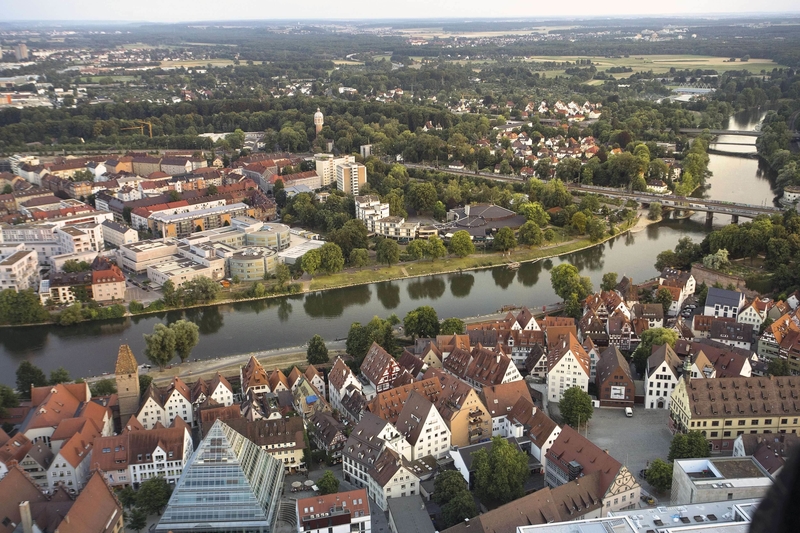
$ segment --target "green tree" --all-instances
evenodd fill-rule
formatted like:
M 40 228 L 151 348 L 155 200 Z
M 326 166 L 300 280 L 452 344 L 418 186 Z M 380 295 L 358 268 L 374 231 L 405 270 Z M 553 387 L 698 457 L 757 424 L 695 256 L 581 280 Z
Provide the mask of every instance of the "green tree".
M 586 231 L 587 222 L 588 222 L 586 215 L 582 212 L 579 211 L 574 214 L 571 219 L 570 224 L 575 232 L 579 234 L 584 234 Z
M 428 240 L 428 244 L 425 251 L 425 255 L 431 259 L 431 261 L 447 256 L 447 250 L 442 240 L 437 236 L 431 236 Z
M 577 428 L 581 424 L 586 424 L 593 414 L 593 407 L 591 397 L 579 387 L 575 386 L 566 390 L 563 394 L 562 398 L 559 402 L 559 408 L 562 418 L 566 424 Z
M 312 276 L 320 269 L 321 265 L 321 257 L 320 253 L 318 249 L 313 249 L 305 253 L 301 258 L 300 264 L 302 269 L 307 273 Z
M 438 199 L 438 194 L 433 184 L 428 182 L 416 182 L 411 185 L 407 199 L 412 209 L 419 213 L 432 213 Z
M 495 249 L 504 252 L 512 249 L 517 246 L 517 241 L 513 230 L 508 227 L 503 227 L 498 230 L 494 237 L 493 245 Z
M 168 503 L 171 492 L 170 486 L 163 477 L 159 476 L 144 481 L 141 485 L 137 493 L 137 507 L 141 509 L 149 515 L 154 514 L 160 515 Z
M 556 166 L 556 178 L 566 183 L 575 182 L 579 179 L 581 168 L 581 163 L 579 159 L 571 158 L 563 158 Z
M 328 363 L 329 361 L 328 349 L 323 339 L 320 335 L 316 334 L 308 341 L 307 356 L 307 360 L 309 364 L 316 365 Z
M 384 238 L 379 241 L 376 247 L 376 257 L 379 263 L 385 263 L 389 266 L 398 262 L 399 261 L 400 251 L 397 242 L 391 239 Z
M 340 229 L 329 232 L 328 239 L 331 242 L 339 246 L 344 257 L 348 257 L 354 248 L 367 248 L 368 244 L 368 232 L 366 227 L 362 220 L 350 219 Z
M 126 522 L 126 528 L 134 531 L 139 532 L 147 526 L 147 513 L 139 507 L 135 507 L 128 515 L 128 519 Z
M 452 235 L 449 245 L 449 249 L 450 253 L 459 257 L 465 257 L 474 253 L 475 253 L 475 248 L 470 235 L 466 230 L 458 230 Z
M 184 283 L 179 290 L 179 296 L 182 294 L 184 305 L 191 305 L 198 302 L 206 302 L 213 301 L 219 292 L 220 288 L 220 284 L 205 276 L 198 276 Z
M 423 239 L 413 239 L 406 247 L 406 254 L 413 260 L 418 260 L 425 256 L 427 251 L 428 245 L 427 240 Z
M 344 257 L 341 249 L 336 243 L 328 242 L 318 249 L 320 256 L 320 269 L 328 275 L 340 272 L 344 266 Z
M 519 240 L 520 244 L 531 246 L 540 246 L 544 241 L 544 234 L 540 226 L 533 221 L 529 220 L 523 224 L 519 230 Z
M 173 323 L 169 327 L 173 335 L 175 347 L 175 351 L 183 364 L 189 357 L 193 348 L 199 343 L 199 327 L 192 322 L 182 319 Z
M 144 334 L 146 344 L 145 355 L 153 364 L 158 366 L 162 370 L 171 361 L 175 354 L 176 346 L 174 331 L 167 326 L 159 323 L 155 325 L 154 329 L 152 334 Z
M 458 493 L 445 504 L 442 508 L 442 518 L 444 522 L 444 527 L 448 528 L 464 522 L 468 518 L 474 518 L 478 513 L 473 496 L 469 491 L 464 491 Z
M 572 195 L 561 180 L 557 179 L 553 179 L 543 186 L 539 194 L 539 199 L 545 208 L 561 207 L 564 208 L 572 203 Z
M 439 330 L 439 335 L 452 335 L 457 334 L 459 335 L 464 333 L 465 325 L 462 319 L 456 318 L 447 318 L 441 322 Z
M 664 492 L 671 489 L 673 472 L 673 464 L 666 462 L 659 458 L 657 458 L 651 462 L 645 473 L 645 478 L 650 485 L 660 492 Z
M 323 495 L 334 494 L 338 492 L 340 483 L 336 477 L 331 470 L 327 470 L 323 475 L 316 483 L 320 493 Z
M 168 192 L 168 196 L 169 202 L 177 202 L 181 200 L 181 194 L 175 190 L 171 190 Z
M 432 496 L 432 500 L 439 505 L 444 505 L 459 494 L 463 492 L 468 492 L 468 487 L 465 479 L 458 470 L 445 470 L 434 479 L 434 491 Z
M 357 268 L 367 266 L 369 262 L 369 254 L 367 248 L 356 248 L 351 251 L 349 257 L 349 261 L 350 265 Z
M 599 218 L 595 217 L 590 217 L 587 222 L 586 229 L 589 237 L 592 242 L 597 242 L 601 240 L 605 235 L 605 226 L 603 222 Z
M 50 319 L 50 315 L 42 305 L 41 301 L 38 295 L 31 289 L 22 290 L 18 292 L 14 289 L 5 289 L 0 292 L 0 324 L 24 324 L 44 322 Z
M 389 353 L 395 353 L 397 346 L 393 328 L 396 322 L 396 318 L 393 314 L 389 319 L 384 320 L 376 316 L 365 325 L 355 322 L 351 325 L 346 342 L 346 347 L 347 353 L 351 355 L 359 362 L 363 359 L 373 342 L 377 343 Z
M 162 299 L 167 307 L 177 307 L 180 303 L 180 298 L 177 292 L 174 283 L 170 280 L 168 280 L 163 283 L 161 287 L 162 293 Z
M 705 437 L 700 431 L 694 430 L 685 433 L 678 433 L 674 435 L 671 442 L 668 456 L 668 460 L 672 462 L 679 459 L 700 458 L 704 458 L 709 456 L 709 444 Z
M 16 374 L 16 386 L 21 398 L 30 399 L 31 395 L 31 387 L 40 387 L 48 385 L 48 381 L 44 372 L 38 367 L 28 361 L 22 361 L 19 365 Z
M 493 438 L 491 448 L 479 450 L 473 454 L 473 465 L 475 472 L 475 490 L 479 498 L 486 504 L 504 504 L 524 496 L 524 481 L 529 476 L 527 455 L 515 448 L 505 439 L 499 436 Z
M 650 204 L 648 215 L 649 220 L 660 220 L 662 217 L 662 206 L 659 202 L 654 202 Z
M 723 270 L 730 266 L 729 254 L 728 250 L 724 248 L 720 248 L 715 253 L 707 255 L 703 258 L 703 266 L 710 269 L 717 270 Z
M 609 291 L 614 290 L 618 283 L 618 276 L 616 272 L 608 272 L 603 275 L 601 285 L 601 290 L 605 291 Z
M 66 273 L 72 273 L 89 271 L 91 268 L 91 264 L 85 261 L 79 261 L 74 259 L 65 261 L 62 267 L 62 271 Z
M 0 384 L 0 418 L 6 418 L 8 415 L 6 408 L 13 408 L 19 406 L 19 396 L 11 387 Z
M 632 355 L 632 359 L 639 373 L 644 371 L 649 357 L 652 353 L 652 347 L 668 344 L 673 348 L 679 336 L 675 330 L 664 328 L 653 328 L 644 331 L 641 336 L 640 344 Z
M 789 366 L 787 360 L 780 357 L 775 357 L 770 360 L 768 364 L 768 371 L 769 375 L 776 376 L 786 376 L 790 375 L 790 371 Z
M 139 374 L 139 385 L 140 395 L 144 395 L 144 394 L 149 387 L 153 380 L 151 376 L 147 374 Z
M 132 487 L 129 485 L 124 488 L 117 491 L 117 497 L 122 505 L 124 509 L 129 509 L 135 506 L 136 500 L 136 493 Z
M 540 202 L 525 202 L 518 207 L 516 211 L 525 216 L 527 220 L 533 222 L 539 226 L 542 227 L 546 226 L 550 221 L 550 217 Z
M 666 316 L 672 304 L 672 295 L 668 289 L 664 287 L 660 287 L 657 292 L 654 299 L 655 303 L 660 303 L 662 306 L 665 317 Z
M 439 334 L 440 329 L 440 325 L 436 311 L 431 306 L 421 306 L 408 313 L 403 321 L 405 333 L 413 337 L 432 338 Z
M 117 393 L 117 388 L 115 380 L 110 378 L 106 378 L 96 381 L 90 388 L 91 392 L 93 396 L 106 396 Z
M 285 263 L 281 263 L 276 266 L 275 275 L 277 279 L 278 285 L 281 288 L 285 286 L 287 282 L 291 279 L 291 273 L 289 268 Z
M 591 280 L 587 277 L 581 277 L 578 270 L 575 266 L 568 263 L 562 263 L 551 270 L 551 283 L 555 293 L 565 301 L 574 293 L 579 302 L 583 300 L 593 291 Z
M 68 371 L 62 367 L 59 367 L 51 372 L 49 381 L 51 385 L 54 385 L 62 383 L 68 383 L 72 382 L 72 378 L 70 376 Z

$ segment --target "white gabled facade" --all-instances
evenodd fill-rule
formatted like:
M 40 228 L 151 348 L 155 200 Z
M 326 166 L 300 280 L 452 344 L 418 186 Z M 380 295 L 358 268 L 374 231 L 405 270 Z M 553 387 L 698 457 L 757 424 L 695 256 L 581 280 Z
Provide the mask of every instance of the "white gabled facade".
M 227 407 L 233 405 L 233 391 L 226 386 L 221 382 L 217 384 L 217 385 L 214 391 L 210 393 L 210 397 L 218 403 L 223 406 Z
M 337 359 L 328 375 L 328 397 L 331 408 L 340 412 L 344 412 L 342 405 L 342 400 L 348 387 L 352 385 L 360 391 L 363 388 L 361 383 L 341 358 Z
M 751 304 L 740 311 L 736 319 L 738 323 L 751 324 L 755 332 L 758 333 L 766 319 L 766 312 L 760 313 L 754 304 Z
M 666 362 L 662 362 L 649 373 L 645 373 L 645 408 L 652 409 L 669 409 L 671 395 L 678 383 L 678 378 L 670 367 Z
M 563 396 L 564 391 L 572 387 L 578 386 L 584 391 L 588 391 L 589 375 L 570 350 L 552 367 L 548 373 L 547 381 L 548 389 L 548 398 L 550 402 L 559 402 Z

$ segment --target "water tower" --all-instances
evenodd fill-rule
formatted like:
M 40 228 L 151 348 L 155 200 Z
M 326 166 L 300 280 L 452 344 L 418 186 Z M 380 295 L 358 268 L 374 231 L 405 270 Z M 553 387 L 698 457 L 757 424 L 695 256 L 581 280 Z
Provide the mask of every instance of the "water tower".
M 314 116 L 314 123 L 317 136 L 321 131 L 324 124 L 324 117 L 319 107 L 317 110 Z

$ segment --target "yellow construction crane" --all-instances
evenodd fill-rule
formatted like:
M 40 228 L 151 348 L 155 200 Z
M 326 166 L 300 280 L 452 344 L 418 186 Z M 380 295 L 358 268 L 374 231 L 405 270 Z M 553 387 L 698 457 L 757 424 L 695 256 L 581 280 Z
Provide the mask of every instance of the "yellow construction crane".
M 145 124 L 149 129 L 149 135 L 151 139 L 153 137 L 152 130 L 152 123 L 144 121 L 136 121 L 140 124 L 137 126 L 122 128 L 120 128 L 120 131 L 125 130 L 140 130 L 141 135 L 144 135 L 144 130 Z

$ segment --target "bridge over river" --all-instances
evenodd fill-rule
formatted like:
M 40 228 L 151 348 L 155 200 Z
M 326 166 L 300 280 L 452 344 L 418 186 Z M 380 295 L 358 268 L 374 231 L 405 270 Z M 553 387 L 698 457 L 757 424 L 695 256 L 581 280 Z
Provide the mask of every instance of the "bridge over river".
M 638 192 L 628 192 L 618 189 L 577 184 L 566 184 L 570 190 L 596 194 L 608 197 L 634 200 L 642 204 L 660 203 L 662 206 L 678 210 L 701 212 L 707 212 L 706 223 L 712 223 L 714 213 L 730 215 L 733 223 L 738 223 L 739 217 L 752 218 L 765 214 L 770 215 L 783 212 L 781 208 L 773 206 L 737 203 L 698 198 L 661 195 Z
M 722 136 L 720 135 L 731 136 L 759 137 L 763 134 L 761 131 L 755 130 L 724 130 L 710 129 L 688 128 L 679 128 L 679 133 L 691 135 L 699 135 L 704 133 L 708 133 L 715 136 Z M 795 131 L 791 135 L 791 140 L 794 141 L 800 140 L 800 132 Z

